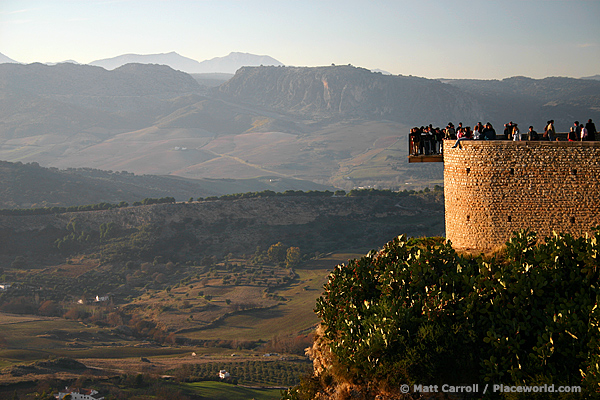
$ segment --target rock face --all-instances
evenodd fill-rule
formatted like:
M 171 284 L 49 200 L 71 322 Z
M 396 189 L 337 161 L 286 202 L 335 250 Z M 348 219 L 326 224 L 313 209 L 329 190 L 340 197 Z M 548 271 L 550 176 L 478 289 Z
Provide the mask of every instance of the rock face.
M 249 67 L 240 69 L 233 78 L 218 89 L 220 95 L 229 99 L 258 105 L 301 116 L 317 118 L 345 118 L 358 117 L 370 119 L 385 119 L 419 126 L 430 123 L 444 127 L 449 121 L 464 121 L 466 125 L 473 125 L 478 121 L 489 122 L 498 127 L 511 119 L 525 126 L 532 125 L 539 131 L 548 119 L 555 119 L 557 130 L 564 131 L 576 120 L 600 119 L 600 81 L 556 77 L 541 79 L 514 77 L 501 80 L 437 80 L 405 76 L 384 75 L 348 65 L 310 68 L 286 67 Z
M 219 87 L 218 94 L 222 97 L 302 116 L 317 118 L 348 118 L 357 117 L 371 119 L 385 119 L 422 125 L 426 121 L 444 125 L 449 121 L 482 119 L 483 112 L 481 106 L 459 89 L 435 80 L 413 77 L 385 75 L 364 69 L 351 66 L 311 67 L 245 67 L 240 69 L 232 79 Z

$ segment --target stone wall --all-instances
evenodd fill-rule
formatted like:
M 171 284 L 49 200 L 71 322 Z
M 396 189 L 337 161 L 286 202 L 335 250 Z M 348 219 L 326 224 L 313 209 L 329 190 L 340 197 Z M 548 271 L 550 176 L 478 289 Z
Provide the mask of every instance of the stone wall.
M 453 142 L 446 142 L 444 150 L 444 180 L 446 236 L 458 249 L 493 250 L 503 245 L 513 232 L 525 228 L 535 231 L 540 238 L 552 235 L 553 231 L 582 235 L 600 224 L 600 142 L 557 142 L 463 141 L 460 147 L 452 149 Z

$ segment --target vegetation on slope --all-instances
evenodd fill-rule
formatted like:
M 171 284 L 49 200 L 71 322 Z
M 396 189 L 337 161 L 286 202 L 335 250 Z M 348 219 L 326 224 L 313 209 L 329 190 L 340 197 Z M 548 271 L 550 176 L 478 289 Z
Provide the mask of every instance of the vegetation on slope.
M 297 179 L 285 178 L 263 177 L 243 179 L 189 179 L 173 176 L 139 175 L 125 171 L 106 171 L 90 168 L 69 168 L 62 170 L 53 167 L 45 169 L 36 162 L 29 163 L 0 161 L 0 180 L 3 184 L 0 188 L 0 207 L 3 213 L 7 213 L 10 209 L 39 209 L 35 212 L 45 209 L 69 208 L 69 211 L 85 205 L 101 203 L 133 203 L 144 198 L 157 198 L 172 197 L 182 202 L 193 196 L 206 197 L 234 193 L 265 190 L 269 189 L 281 191 L 288 189 L 321 190 L 331 187 Z
M 507 243 L 503 252 L 492 257 L 461 255 L 441 239 L 407 239 L 401 236 L 386 244 L 382 250 L 338 266 L 331 274 L 322 297 L 318 300 L 316 310 L 322 321 L 320 333 L 312 349 L 316 375 L 288 393 L 287 398 L 301 399 L 326 398 L 333 393 L 368 399 L 380 394 L 398 396 L 401 384 L 415 385 L 471 385 L 475 383 L 514 385 L 574 385 L 583 387 L 582 398 L 593 395 L 600 381 L 600 350 L 599 268 L 600 230 L 591 237 L 576 239 L 569 235 L 546 238 L 544 243 L 537 243 L 535 234 L 524 232 L 514 235 Z M 545 398 L 552 397 L 547 393 L 539 393 Z

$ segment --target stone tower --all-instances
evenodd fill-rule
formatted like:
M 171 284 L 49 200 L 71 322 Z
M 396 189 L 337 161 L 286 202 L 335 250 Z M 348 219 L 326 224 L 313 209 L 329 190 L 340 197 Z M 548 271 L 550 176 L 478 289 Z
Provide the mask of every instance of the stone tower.
M 591 231 L 593 227 L 600 226 L 600 142 L 463 141 L 460 147 L 453 149 L 448 141 L 444 149 L 444 183 L 446 236 L 458 249 L 492 250 L 501 247 L 514 232 L 525 228 L 537 232 L 539 238 L 550 236 L 553 232 L 570 233 L 579 236 Z

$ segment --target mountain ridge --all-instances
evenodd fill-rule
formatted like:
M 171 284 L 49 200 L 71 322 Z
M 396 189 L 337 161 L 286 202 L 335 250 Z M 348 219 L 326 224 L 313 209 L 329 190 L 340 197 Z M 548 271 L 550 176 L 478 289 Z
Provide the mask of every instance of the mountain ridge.
M 483 111 L 481 105 L 462 96 L 462 91 L 438 81 L 422 78 L 374 73 L 366 69 L 349 65 L 320 67 L 242 67 L 234 77 L 219 87 L 217 95 L 227 99 L 235 98 L 236 100 L 289 112 L 300 116 L 315 115 L 322 118 L 343 117 L 357 117 L 398 121 L 410 124 L 421 124 L 425 121 L 440 124 L 460 118 L 477 120 L 482 117 Z M 435 109 L 435 118 L 431 117 L 431 108 Z M 425 107 L 427 101 L 430 105 Z
M 149 198 L 173 197 L 178 201 L 186 201 L 191 197 L 196 198 L 268 190 L 279 192 L 287 190 L 334 190 L 331 186 L 321 185 L 306 181 L 272 177 L 265 177 L 250 179 L 189 179 L 175 176 L 137 175 L 124 171 L 106 171 L 88 168 L 60 170 L 56 168 L 45 168 L 36 163 L 23 164 L 0 161 L 0 181 L 4 183 L 0 189 L 0 209 L 79 206 L 106 202 L 115 204 L 124 201 L 131 203 Z
M 443 127 L 450 121 L 467 125 L 490 121 L 498 131 L 509 120 L 541 130 L 548 119 L 555 119 L 557 132 L 565 132 L 575 120 L 600 119 L 600 81 L 565 78 L 536 79 L 515 77 L 499 81 L 458 80 L 449 82 L 401 75 L 387 75 L 352 66 L 302 67 L 263 66 L 240 68 L 231 79 L 216 87 L 202 86 L 190 75 L 163 65 L 127 64 L 109 72 L 100 67 L 65 64 L 50 67 L 42 64 L 0 64 L 0 160 L 34 162 L 58 168 L 85 167 L 107 170 L 127 170 L 137 174 L 174 175 L 189 178 L 254 178 L 264 176 L 302 179 L 347 190 L 358 187 L 421 188 L 439 183 L 442 175 L 441 165 L 409 166 L 406 162 L 409 127 L 428 124 Z
M 274 65 L 284 65 L 270 56 L 262 55 L 256 55 L 248 53 L 232 52 L 228 55 L 223 57 L 217 57 L 199 62 L 199 61 L 183 56 L 175 52 L 168 53 L 150 54 L 143 55 L 139 54 L 125 54 L 110 58 L 97 60 L 90 62 L 89 65 L 99 66 L 109 70 L 115 69 L 130 63 L 150 64 L 167 65 L 176 70 L 192 74 L 209 73 L 233 73 L 243 66 Z
M 216 95 L 226 99 L 232 99 L 292 113 L 299 116 L 314 115 L 324 118 L 339 117 L 358 117 L 387 119 L 417 125 L 431 123 L 444 127 L 448 121 L 460 121 L 467 120 L 469 125 L 484 120 L 494 120 L 497 127 L 508 120 L 518 120 L 541 127 L 547 119 L 554 119 L 560 129 L 567 129 L 572 123 L 572 115 L 585 112 L 579 119 L 600 118 L 600 82 L 571 78 L 552 77 L 541 79 L 522 77 L 513 77 L 500 80 L 437 80 L 397 75 L 385 75 L 349 65 L 324 67 L 243 67 L 227 82 L 215 89 Z
M 5 55 L 1 53 L 0 54 L 0 64 L 5 63 L 18 63 L 18 62 Z
M 414 236 L 442 234 L 444 229 L 442 191 L 432 192 L 427 196 L 420 194 L 407 194 L 401 197 L 377 196 L 338 197 L 298 195 L 245 198 L 233 200 L 214 200 L 188 203 L 146 205 L 105 210 L 59 213 L 39 215 L 15 216 L 0 215 L 0 237 L 7 245 L 0 248 L 0 265 L 10 264 L 23 248 L 28 247 L 39 253 L 35 257 L 43 258 L 58 252 L 54 244 L 57 238 L 65 235 L 68 222 L 77 219 L 77 225 L 87 231 L 98 231 L 102 224 L 113 223 L 123 230 L 150 225 L 155 227 L 158 233 L 152 240 L 166 252 L 174 256 L 186 257 L 186 253 L 195 253 L 194 259 L 210 254 L 250 253 L 259 245 L 263 247 L 280 241 L 306 249 L 310 246 L 322 252 L 336 248 L 365 248 L 397 234 L 398 229 Z M 343 235 L 333 230 L 333 225 L 345 230 Z M 361 234 L 349 234 L 355 229 L 360 228 Z M 423 224 L 424 219 L 431 222 L 429 226 Z M 48 254 L 39 249 L 43 247 L 49 250 Z M 37 240 L 39 247 L 31 246 Z M 28 243 L 22 241 L 27 236 Z

